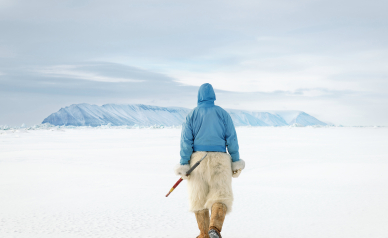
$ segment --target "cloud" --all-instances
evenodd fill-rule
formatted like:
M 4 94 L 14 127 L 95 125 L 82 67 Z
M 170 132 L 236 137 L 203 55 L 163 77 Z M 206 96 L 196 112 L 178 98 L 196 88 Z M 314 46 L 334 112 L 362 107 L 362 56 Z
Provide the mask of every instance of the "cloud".
M 141 82 L 144 80 L 139 80 L 127 78 L 111 77 L 102 75 L 92 72 L 88 72 L 80 70 L 78 69 L 83 67 L 82 66 L 70 65 L 57 65 L 59 66 L 54 66 L 39 70 L 37 72 L 42 74 L 47 77 L 53 77 L 66 78 L 86 80 L 92 81 L 103 82 L 117 83 L 120 82 Z
M 173 81 L 173 79 L 165 75 L 142 69 L 125 65 L 106 62 L 84 62 L 69 66 L 53 66 L 48 70 L 42 71 L 41 67 L 35 68 L 15 68 L 7 69 L 4 76 L 0 78 L 0 93 L 30 94 L 35 94 L 36 98 L 45 98 L 54 96 L 58 98 L 68 99 L 72 97 L 77 98 L 81 97 L 85 101 L 89 101 L 97 100 L 101 103 L 111 102 L 116 100 L 141 103 L 142 100 L 147 101 L 158 100 L 167 101 L 177 97 L 185 98 L 185 95 L 190 95 L 195 87 L 184 86 Z M 94 77 L 93 79 L 85 78 L 90 76 Z M 19 100 L 26 100 L 22 96 Z M 96 80 L 95 76 L 100 77 Z
M 258 92 L 289 91 L 294 92 L 300 88 L 311 88 L 309 89 L 323 88 L 340 91 L 367 91 L 371 92 L 378 89 L 375 87 L 377 83 L 380 89 L 387 90 L 388 82 L 384 79 L 388 78 L 388 69 L 381 65 L 388 64 L 388 60 L 384 61 L 378 57 L 356 57 L 352 58 L 353 55 L 337 56 L 296 55 L 280 56 L 276 57 L 243 61 L 227 68 L 223 67 L 214 68 L 203 72 L 198 72 L 173 70 L 168 74 L 172 77 L 185 84 L 198 86 L 205 82 L 209 82 L 220 89 L 229 91 L 248 92 Z
M 5 9 L 9 7 L 10 7 L 15 4 L 13 0 L 0 0 L 0 9 Z
M 3 74 L 0 78 L 1 107 L 0 124 L 12 122 L 39 112 L 36 119 L 71 103 L 146 103 L 164 106 L 195 107 L 197 87 L 206 82 L 212 83 L 217 92 L 217 103 L 226 107 L 235 108 L 268 110 L 291 109 L 300 110 L 326 117 L 334 123 L 365 124 L 388 121 L 385 113 L 377 108 L 387 108 L 388 82 L 388 65 L 387 1 L 373 0 L 368 2 L 344 0 L 312 1 L 303 0 L 291 1 L 278 0 L 206 1 L 184 2 L 176 0 L 160 1 L 154 0 L 134 1 L 130 0 L 94 1 L 82 0 L 60 1 L 44 0 L 30 1 L 26 0 L 0 1 L 0 30 L 2 34 L 0 45 L 0 69 Z M 43 109 L 31 111 L 37 105 Z M 364 115 L 377 115 L 373 119 Z

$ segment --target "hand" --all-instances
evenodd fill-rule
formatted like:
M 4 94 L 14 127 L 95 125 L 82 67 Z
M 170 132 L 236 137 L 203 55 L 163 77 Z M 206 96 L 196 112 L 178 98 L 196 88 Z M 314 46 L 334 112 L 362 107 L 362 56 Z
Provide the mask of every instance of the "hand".
M 245 161 L 241 159 L 237 160 L 239 161 L 233 162 L 232 163 L 232 177 L 235 178 L 240 177 L 238 176 L 242 173 L 241 172 L 245 167 Z
M 240 175 L 242 170 L 241 169 L 237 169 L 239 170 L 233 171 L 232 177 L 235 178 L 239 177 L 239 175 Z
M 180 165 L 180 164 L 175 167 L 175 174 L 182 177 L 182 179 L 186 179 L 185 180 L 189 179 L 189 176 L 186 176 L 187 171 L 190 169 L 190 165 L 188 164 L 184 165 Z

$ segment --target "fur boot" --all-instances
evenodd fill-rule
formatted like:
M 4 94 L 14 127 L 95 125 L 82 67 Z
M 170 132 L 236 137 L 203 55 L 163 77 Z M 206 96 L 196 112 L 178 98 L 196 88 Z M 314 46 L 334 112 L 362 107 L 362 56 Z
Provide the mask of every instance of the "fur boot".
M 200 235 L 196 237 L 198 238 L 209 238 L 208 232 L 209 228 L 210 220 L 209 214 L 209 210 L 207 209 L 206 209 L 199 211 L 195 212 L 195 214 L 198 225 L 199 231 L 200 229 Z
M 222 229 L 223 224 L 227 210 L 227 208 L 225 204 L 217 202 L 218 203 L 214 203 L 212 207 L 211 214 L 210 224 L 209 233 L 208 233 L 210 238 L 222 238 L 220 233 Z

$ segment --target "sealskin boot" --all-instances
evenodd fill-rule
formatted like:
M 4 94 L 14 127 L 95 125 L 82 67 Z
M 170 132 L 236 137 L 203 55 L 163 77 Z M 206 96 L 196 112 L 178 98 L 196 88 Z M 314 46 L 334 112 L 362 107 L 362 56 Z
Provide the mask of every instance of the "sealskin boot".
M 221 234 L 219 233 L 221 232 L 226 213 L 227 209 L 226 205 L 218 202 L 212 205 L 211 213 L 210 226 L 209 231 L 208 233 L 210 238 L 222 238 Z
M 196 237 L 198 238 L 209 238 L 209 237 L 208 233 L 210 220 L 209 215 L 209 210 L 207 209 L 206 209 L 199 211 L 195 212 L 196 219 L 198 224 L 198 227 L 200 231 L 200 235 Z

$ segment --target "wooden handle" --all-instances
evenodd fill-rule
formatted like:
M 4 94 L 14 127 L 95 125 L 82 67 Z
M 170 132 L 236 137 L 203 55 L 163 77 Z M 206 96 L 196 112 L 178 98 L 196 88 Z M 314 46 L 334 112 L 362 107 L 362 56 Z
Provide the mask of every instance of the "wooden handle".
M 170 190 L 166 196 L 167 198 L 171 192 L 180 184 L 180 182 L 184 181 L 183 180 L 181 177 L 174 185 Z

